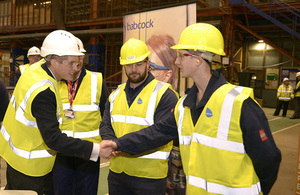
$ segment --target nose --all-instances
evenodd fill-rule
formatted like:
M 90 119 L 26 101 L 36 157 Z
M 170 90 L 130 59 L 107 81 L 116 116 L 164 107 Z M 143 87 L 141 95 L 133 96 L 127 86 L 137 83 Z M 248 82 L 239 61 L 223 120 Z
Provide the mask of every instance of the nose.
M 179 57 L 176 57 L 175 63 L 179 68 L 180 66 L 180 62 Z
M 79 62 L 75 64 L 72 66 L 74 71 L 76 71 L 74 72 L 80 71 L 80 70 L 82 66 L 82 64 L 79 60 Z
M 137 67 L 134 63 L 132 66 L 132 71 L 136 71 Z

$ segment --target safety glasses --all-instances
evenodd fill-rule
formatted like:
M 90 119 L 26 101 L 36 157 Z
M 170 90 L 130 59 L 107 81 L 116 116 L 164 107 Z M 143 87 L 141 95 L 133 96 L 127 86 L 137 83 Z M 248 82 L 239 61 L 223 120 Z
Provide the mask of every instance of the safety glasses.
M 167 67 L 158 65 L 152 62 L 150 62 L 149 71 L 160 70 L 168 70 L 168 68 Z
M 75 66 L 79 65 L 79 62 L 77 61 L 74 61 L 70 62 L 66 65 L 71 66 Z M 62 64 L 63 64 L 64 61 L 56 58 L 53 58 L 56 60 Z
M 177 52 L 177 57 L 181 59 L 185 57 L 191 56 L 194 57 L 198 57 L 199 55 L 187 53 L 183 53 Z

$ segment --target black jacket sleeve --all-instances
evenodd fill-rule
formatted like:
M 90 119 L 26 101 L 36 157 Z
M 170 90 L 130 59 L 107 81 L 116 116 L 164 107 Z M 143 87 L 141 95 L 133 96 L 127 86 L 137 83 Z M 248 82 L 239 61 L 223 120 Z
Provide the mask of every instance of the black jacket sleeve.
M 100 103 L 99 107 L 100 107 L 101 116 L 103 117 L 105 108 L 105 104 L 109 96 L 109 93 L 107 85 L 105 81 L 103 79 L 102 86 L 102 90 L 100 99 Z
M 0 79 L 0 122 L 2 122 L 7 108 L 9 103 L 9 98 L 8 93 L 4 84 Z
M 20 68 L 18 68 L 15 73 L 15 85 L 16 85 L 21 75 Z
M 300 87 L 299 87 L 295 89 L 294 88 L 294 93 L 298 93 L 296 92 L 300 91 Z M 299 80 L 298 82 L 300 82 Z
M 178 100 L 178 98 L 175 93 L 171 89 L 167 89 L 166 91 L 161 98 L 161 99 L 158 105 L 154 114 L 154 123 L 158 122 L 171 112 L 173 111 Z
M 277 178 L 279 167 L 281 160 L 281 152 L 277 147 L 275 143 L 269 126 L 268 121 L 262 109 L 249 97 L 243 104 L 241 118 L 240 123 L 243 134 L 244 143 L 246 152 L 251 159 L 255 170 L 260 180 L 262 190 L 264 195 L 267 195 L 270 191 Z
M 112 127 L 111 122 L 110 108 L 110 104 L 109 99 L 106 101 L 104 113 L 102 120 L 100 124 L 100 136 L 101 136 L 103 140 L 112 140 L 116 141 L 117 138 Z
M 64 153 L 64 154 L 81 158 L 88 160 L 90 159 L 93 147 L 93 143 L 86 141 L 70 137 L 60 131 L 59 124 L 57 120 L 56 111 L 56 98 L 54 93 L 48 88 L 44 91 L 38 94 L 33 101 L 32 106 L 32 115 L 36 118 L 37 124 L 44 141 L 48 147 L 59 152 Z
M 166 144 L 174 139 L 178 137 L 176 120 L 175 119 L 173 112 L 168 113 L 163 119 L 151 126 L 143 129 L 139 131 L 127 134 L 121 137 L 117 140 L 116 141 L 118 148 L 120 151 L 132 154 L 137 154 L 154 149 Z

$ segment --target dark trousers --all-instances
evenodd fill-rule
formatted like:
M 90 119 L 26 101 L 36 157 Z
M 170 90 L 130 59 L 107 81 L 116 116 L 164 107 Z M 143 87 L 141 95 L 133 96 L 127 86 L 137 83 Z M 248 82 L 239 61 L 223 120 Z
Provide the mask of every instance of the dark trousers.
M 300 97 L 295 97 L 295 111 L 292 117 L 293 118 L 299 118 L 300 116 Z
M 286 115 L 289 103 L 289 101 L 283 101 L 279 100 L 275 111 L 274 115 L 277 115 L 275 116 L 279 115 L 282 105 L 283 105 L 283 111 L 282 116 L 285 117 Z
M 109 173 L 108 177 L 109 191 L 109 195 L 165 195 L 166 191 L 167 182 L 167 178 L 159 179 L 151 179 L 138 177 L 130 176 L 124 173 L 124 172 L 119 174 L 114 172 L 110 170 Z
M 53 175 L 54 191 L 56 195 L 97 195 L 98 185 L 99 179 L 100 165 L 99 158 L 97 162 L 95 162 L 86 160 L 74 157 L 67 156 L 61 155 L 63 154 L 58 154 L 56 158 L 55 164 L 53 170 Z
M 7 184 L 5 188 L 5 190 L 30 190 L 34 191 L 38 193 L 38 195 L 44 195 L 42 194 L 49 195 L 53 195 L 53 193 L 52 172 L 44 176 L 38 177 L 34 177 L 26 175 L 18 171 L 13 168 L 8 164 L 7 165 L 6 175 L 7 179 Z

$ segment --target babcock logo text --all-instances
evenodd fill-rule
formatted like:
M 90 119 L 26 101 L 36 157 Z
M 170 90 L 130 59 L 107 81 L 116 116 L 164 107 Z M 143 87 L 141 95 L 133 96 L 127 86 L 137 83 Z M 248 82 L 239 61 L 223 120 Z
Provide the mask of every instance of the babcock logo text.
M 155 27 L 153 26 L 154 20 L 150 19 L 149 21 L 136 23 L 134 20 L 133 23 L 129 24 L 128 22 L 127 24 L 127 31 L 139 29 L 151 28 Z

